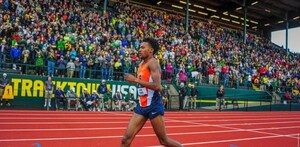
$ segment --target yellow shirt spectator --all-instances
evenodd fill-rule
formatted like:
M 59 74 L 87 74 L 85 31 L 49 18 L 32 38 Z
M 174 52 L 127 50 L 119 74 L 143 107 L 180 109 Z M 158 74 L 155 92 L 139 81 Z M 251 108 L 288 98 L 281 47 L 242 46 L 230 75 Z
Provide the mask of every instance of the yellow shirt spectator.
M 122 67 L 122 63 L 119 61 L 117 61 L 114 65 L 115 69 L 118 69 L 121 65 Z
M 262 77 L 264 78 L 262 80 L 264 84 L 267 84 L 269 81 L 270 80 L 266 77 Z
M 292 92 L 292 94 L 298 96 L 299 94 L 299 90 L 297 89 L 293 89 Z

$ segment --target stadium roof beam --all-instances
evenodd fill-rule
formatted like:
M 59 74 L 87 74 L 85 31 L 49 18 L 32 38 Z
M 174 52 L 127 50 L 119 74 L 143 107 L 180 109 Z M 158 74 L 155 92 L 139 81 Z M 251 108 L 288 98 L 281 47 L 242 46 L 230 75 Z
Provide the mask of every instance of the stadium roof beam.
M 217 9 L 215 6 L 200 2 L 201 1 L 192 1 L 190 0 L 189 4 L 190 3 L 189 7 L 190 5 L 190 8 L 202 10 L 207 8 L 212 9 Z M 165 0 L 162 2 L 170 4 L 171 2 L 171 4 L 174 3 L 182 5 L 184 5 L 185 8 L 185 3 L 183 3 L 187 0 Z
M 285 28 L 285 23 L 278 23 L 278 21 L 283 21 L 286 19 L 275 17 L 277 16 L 272 16 L 267 19 L 261 21 L 260 23 L 265 24 L 271 24 L 268 26 L 263 26 L 266 27 L 270 27 L 274 30 L 278 30 L 279 29 L 274 29 L 279 27 L 281 28 Z M 299 26 L 300 22 L 300 18 L 295 20 L 293 19 L 296 17 L 300 16 L 300 12 L 296 12 L 298 13 L 289 13 L 289 28 L 293 28 Z
M 297 10 L 297 6 L 296 8 L 293 4 L 289 3 L 289 1 L 279 1 L 277 2 L 281 4 L 281 7 L 284 7 L 286 11 L 293 11 L 297 12 L 300 11 L 298 8 Z
M 201 14 L 207 13 L 208 15 L 210 11 L 205 8 L 208 8 L 207 7 L 197 3 L 196 5 L 199 5 L 197 6 L 193 6 L 195 5 L 195 3 L 191 3 L 189 6 L 189 9 L 197 11 L 203 13 Z M 186 8 L 186 4 L 183 3 L 183 1 L 185 1 L 186 0 L 182 0 L 182 2 L 177 1 L 171 1 L 173 2 L 168 1 L 164 1 L 163 3 L 171 6 L 172 5 L 176 5 L 182 7 L 184 11 Z M 205 9 L 200 8 L 198 6 L 199 6 L 203 6 Z M 206 15 L 204 18 L 208 18 Z M 212 8 L 210 9 L 215 9 L 213 8 Z
M 242 7 L 244 6 L 244 5 L 248 7 L 249 6 L 254 2 L 258 1 L 256 0 L 246 0 L 245 4 L 242 3 L 236 0 L 229 0 L 232 2 L 226 3 L 218 7 L 218 11 L 215 13 L 209 13 L 209 16 L 216 15 L 221 15 L 223 14 L 224 16 L 224 12 L 228 12 L 226 13 L 234 15 L 241 17 L 245 17 L 244 16 L 243 14 L 239 14 L 235 12 L 233 12 L 240 8 L 243 9 Z M 249 17 L 248 13 L 247 15 L 250 19 L 254 19 L 256 17 L 251 16 Z M 255 21 L 257 21 L 256 19 Z
M 260 1 L 260 4 L 256 6 L 262 9 L 265 9 L 266 12 L 268 12 L 268 10 L 270 14 L 282 19 L 285 19 L 285 16 L 281 14 L 285 14 L 287 12 L 286 10 L 282 10 L 282 9 L 271 4 L 264 2 L 265 1 Z

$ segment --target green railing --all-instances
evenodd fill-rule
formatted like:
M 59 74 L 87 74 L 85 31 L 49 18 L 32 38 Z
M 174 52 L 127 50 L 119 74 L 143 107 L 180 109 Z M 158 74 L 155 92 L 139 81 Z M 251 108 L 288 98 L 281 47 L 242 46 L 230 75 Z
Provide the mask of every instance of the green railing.
M 282 100 L 262 99 L 241 98 L 227 97 L 226 97 L 222 106 L 221 107 L 223 111 L 300 111 L 300 99 L 288 100 L 282 99 Z M 210 100 L 200 99 L 198 100 L 199 106 L 200 108 L 207 109 L 216 110 L 216 100 Z

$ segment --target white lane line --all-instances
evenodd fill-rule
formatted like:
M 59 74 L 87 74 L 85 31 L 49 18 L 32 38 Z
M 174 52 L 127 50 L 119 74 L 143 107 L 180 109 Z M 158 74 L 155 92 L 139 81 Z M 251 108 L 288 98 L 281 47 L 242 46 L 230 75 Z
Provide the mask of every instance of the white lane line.
M 202 142 L 198 142 L 186 143 L 181 144 L 185 146 L 196 145 L 201 145 L 221 143 L 232 142 L 245 141 L 256 140 L 265 139 L 276 138 L 285 137 L 288 135 L 276 135 L 274 136 L 268 136 L 258 137 L 244 138 L 238 139 L 222 140 L 212 141 Z M 150 147 L 163 147 L 161 146 L 147 146 Z M 294 135 L 296 134 L 289 134 L 289 136 Z
M 234 126 L 249 125 L 258 125 L 273 124 L 284 124 L 288 123 L 286 124 L 293 123 L 299 123 L 300 121 L 286 121 L 282 122 L 263 122 L 259 123 L 261 122 L 257 123 L 243 123 L 229 124 L 222 124 L 218 126 L 233 126 L 234 124 Z
M 34 132 L 32 131 L 36 132 L 43 131 L 43 132 L 48 131 L 85 131 L 102 130 L 123 130 L 127 128 L 127 127 L 108 127 L 106 128 L 62 128 L 44 129 L 33 129 L 29 128 L 25 129 L 0 129 L 0 132 L 27 132 L 25 131 Z M 299 128 L 300 128 L 300 126 L 291 126 L 289 127 L 275 127 L 265 128 L 247 129 L 250 131 L 270 130 L 290 129 Z M 202 127 L 206 127 L 208 126 L 200 125 L 187 125 L 185 126 L 166 126 L 167 130 L 169 128 L 189 128 Z M 152 126 L 145 126 L 144 129 L 152 129 Z
M 289 117 L 285 118 L 253 118 L 249 119 L 251 118 L 234 119 L 229 118 L 227 119 L 222 118 L 218 119 L 204 120 L 199 120 L 199 119 L 203 119 L 198 117 L 199 118 L 196 120 L 190 120 L 188 121 L 199 122 L 212 122 L 210 121 L 214 122 L 218 121 L 222 122 L 227 121 L 247 121 L 251 120 L 249 121 L 254 120 L 300 120 L 300 118 L 287 118 Z M 169 119 L 173 119 L 174 118 L 166 117 Z M 180 118 L 182 118 L 181 116 Z M 184 116 L 183 118 L 185 118 Z
M 36 125 L 45 124 L 72 124 L 70 125 L 75 124 L 124 124 L 124 123 L 128 124 L 128 121 L 121 121 L 119 122 L 0 122 L 0 125 L 8 125 L 6 124 L 11 125 L 29 125 L 38 124 Z
M 24 125 L 41 124 L 111 124 L 128 123 L 128 121 L 122 121 L 118 122 L 114 121 L 104 122 L 39 122 L 33 121 L 35 122 L 0 122 L 0 125 Z M 229 126 L 233 126 L 238 125 L 236 126 L 251 125 L 268 124 L 283 124 L 296 123 L 300 123 L 300 121 L 285 121 L 281 122 L 274 122 L 256 123 L 246 123 L 228 124 L 213 124 L 208 126 L 224 127 Z M 200 125 L 207 125 L 209 124 L 199 123 L 201 122 L 188 121 L 176 120 L 170 119 L 166 119 L 165 123 L 169 123 L 170 122 L 174 123 L 179 122 L 191 124 Z
M 125 119 L 127 120 L 131 118 L 129 117 L 103 117 L 97 116 L 99 117 L 1 117 L 0 120 L 6 120 L 10 119 L 15 120 L 33 120 L 31 119 L 36 120 L 36 119 L 45 120 L 54 120 L 52 119 L 56 120 L 60 119 L 65 120 L 69 119 L 74 120 L 83 120 L 87 119 L 92 120 L 105 120 L 114 119 L 118 120 L 121 119 Z
M 108 139 L 119 138 L 123 137 L 119 135 L 115 136 L 97 136 L 79 137 L 73 137 L 55 138 L 36 138 L 18 139 L 0 139 L 0 142 L 9 142 L 26 141 L 48 141 L 68 140 L 76 140 L 95 139 Z M 237 132 L 240 132 L 244 130 L 228 130 L 226 131 L 215 131 L 201 132 L 197 132 L 179 133 L 171 133 L 167 134 L 170 136 L 187 135 L 210 134 L 221 133 Z M 278 135 L 259 137 L 252 137 L 255 138 L 262 139 L 268 137 L 266 138 L 284 137 L 295 135 L 296 134 L 289 134 L 287 135 Z M 137 135 L 136 137 L 152 137 L 157 136 L 154 134 L 145 134 L 141 135 Z M 244 138 L 240 139 L 232 139 L 237 141 L 242 140 L 247 140 L 250 138 Z M 228 141 L 227 139 L 226 142 Z M 192 144 L 194 143 L 189 143 Z M 231 139 L 230 141 L 232 141 Z M 215 142 L 214 140 L 213 142 Z
M 33 129 L 29 128 L 25 129 L 0 129 L 0 132 L 14 132 L 31 131 L 29 132 L 34 131 L 44 131 L 42 132 L 47 131 L 77 131 L 94 130 L 123 130 L 128 128 L 126 127 L 107 127 L 103 128 L 63 128 L 47 129 Z M 166 126 L 166 128 L 190 128 L 201 127 L 204 125 L 188 125 L 182 126 L 183 125 L 179 126 Z M 144 126 L 146 127 L 142 127 L 148 129 L 152 129 L 152 126 Z
M 70 125 L 75 124 L 125 124 L 123 123 L 128 124 L 129 121 L 117 121 L 101 122 L 74 122 L 75 121 L 71 122 L 64 122 L 66 121 L 58 122 L 55 121 L 51 122 L 39 122 L 35 121 L 33 122 L 0 122 L 0 125 L 28 125 L 39 124 L 37 125 L 44 124 L 72 124 Z M 170 121 L 164 121 L 167 122 L 178 122 L 176 121 L 168 120 Z M 148 120 L 147 123 L 150 123 Z
M 202 125 L 200 124 L 213 127 L 217 127 L 225 129 L 241 130 L 240 128 L 230 127 L 216 124 L 212 124 L 211 126 L 211 124 L 197 123 L 189 121 L 184 121 L 176 120 L 172 120 L 175 121 L 182 122 L 191 124 L 200 125 Z M 244 132 L 245 131 L 249 132 L 262 134 L 269 135 L 274 135 L 272 136 L 276 135 L 280 135 L 282 134 L 271 133 L 259 131 L 248 129 L 242 129 Z M 291 138 L 295 138 L 297 137 L 289 136 L 285 136 Z M 291 122 L 286 122 L 289 123 Z M 168 120 L 170 120 L 169 118 Z M 230 123 L 229 125 L 231 125 Z
M 102 117 L 101 115 L 97 116 L 90 116 L 84 115 L 84 117 L 58 117 L 55 115 L 54 114 L 51 118 L 48 114 L 47 116 L 43 115 L 43 117 L 33 117 L 35 116 L 28 117 L 24 117 L 24 115 L 19 115 L 23 117 L 10 116 L 0 117 L 0 121 L 2 119 L 126 119 L 130 118 L 131 115 L 130 114 L 126 114 L 120 115 L 122 114 L 115 114 L 119 117 L 112 117 L 111 115 L 108 117 Z M 197 119 L 197 121 L 220 121 L 229 120 L 229 119 L 226 118 L 230 118 L 230 120 L 235 120 L 239 121 L 240 120 L 268 120 L 273 119 L 271 120 L 284 119 L 300 119 L 298 116 L 292 117 L 267 116 L 258 117 L 252 118 L 254 117 L 239 117 L 235 118 L 229 117 L 186 117 L 184 116 L 179 118 L 184 119 Z M 178 119 L 178 117 L 172 117 L 166 116 L 166 118 L 171 119 Z M 207 119 L 212 118 L 214 119 L 206 120 L 198 120 L 199 118 L 203 119 Z
M 115 138 L 119 138 L 123 136 L 92 136 L 90 137 L 74 137 L 56 138 L 39 138 L 17 139 L 0 139 L 0 142 L 4 142 L 19 141 L 31 141 L 40 140 L 38 141 L 44 140 L 42 141 L 51 140 L 73 140 L 82 139 L 104 139 L 104 138 L 108 139 Z M 195 132 L 177 133 L 169 133 L 168 136 L 188 135 L 192 135 L 207 134 L 224 133 L 236 132 L 240 132 L 243 131 L 242 129 L 240 130 L 233 130 L 217 131 L 213 131 L 199 132 Z M 145 134 L 141 135 L 137 135 L 136 137 L 149 137 L 156 136 L 156 134 Z
M 34 114 L 35 113 L 36 115 L 53 114 L 67 115 L 72 114 L 70 115 L 87 114 L 111 114 L 115 113 L 132 114 L 132 112 L 89 112 L 85 111 L 81 112 L 75 111 L 68 112 L 64 111 L 38 111 L 14 110 L 0 110 L 0 115 L 6 115 L 10 113 L 19 114 L 23 112 L 24 113 Z M 275 114 L 294 115 L 294 114 L 299 116 L 300 114 L 300 112 L 287 112 L 281 111 L 283 112 L 222 112 L 222 116 L 230 115 L 231 116 L 243 116 L 246 114 L 249 116 L 270 116 L 271 114 Z M 211 115 L 209 116 L 217 115 L 215 116 L 220 116 L 220 112 L 175 112 L 167 111 L 166 110 L 166 114 L 171 115 L 196 115 L 202 115 L 207 116 L 208 113 Z

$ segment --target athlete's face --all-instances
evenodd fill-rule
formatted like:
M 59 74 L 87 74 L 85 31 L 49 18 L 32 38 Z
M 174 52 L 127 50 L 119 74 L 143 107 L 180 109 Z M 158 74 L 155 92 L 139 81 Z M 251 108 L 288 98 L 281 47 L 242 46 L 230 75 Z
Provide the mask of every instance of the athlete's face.
M 154 50 L 148 42 L 142 42 L 140 48 L 138 52 L 140 58 L 142 59 L 146 59 L 149 55 L 153 54 L 153 52 Z

